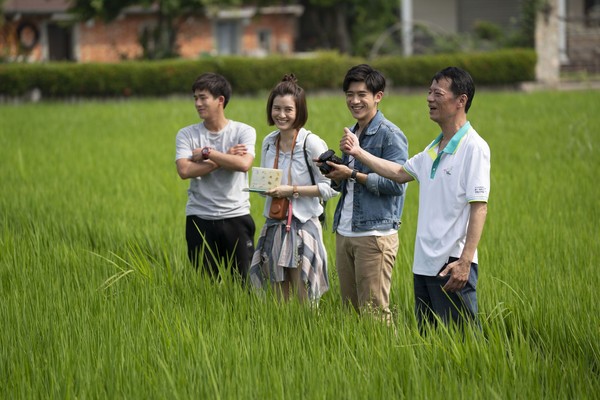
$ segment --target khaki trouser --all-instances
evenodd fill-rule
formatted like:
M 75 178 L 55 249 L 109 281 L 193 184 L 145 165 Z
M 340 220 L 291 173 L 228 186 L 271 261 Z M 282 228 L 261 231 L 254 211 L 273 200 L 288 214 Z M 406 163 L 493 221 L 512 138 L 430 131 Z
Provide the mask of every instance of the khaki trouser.
M 351 303 L 355 310 L 360 313 L 369 312 L 383 313 L 382 318 L 391 323 L 391 313 L 389 309 L 389 297 L 391 285 L 392 272 L 398 249 L 398 235 L 396 234 L 385 236 L 346 237 L 336 233 L 336 261 L 343 304 Z

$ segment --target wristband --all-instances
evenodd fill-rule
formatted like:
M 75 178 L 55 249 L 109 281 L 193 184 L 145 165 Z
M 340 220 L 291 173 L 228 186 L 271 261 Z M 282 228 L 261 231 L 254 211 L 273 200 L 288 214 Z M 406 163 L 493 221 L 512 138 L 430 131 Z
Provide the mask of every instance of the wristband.
M 202 150 L 201 155 L 202 153 L 202 158 L 203 160 L 207 160 L 209 159 L 210 149 L 211 151 L 210 147 L 204 147 Z

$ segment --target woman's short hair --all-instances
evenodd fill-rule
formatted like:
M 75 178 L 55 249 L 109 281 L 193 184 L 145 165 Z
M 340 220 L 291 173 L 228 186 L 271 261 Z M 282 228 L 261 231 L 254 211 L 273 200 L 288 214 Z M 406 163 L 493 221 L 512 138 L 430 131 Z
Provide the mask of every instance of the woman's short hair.
M 266 109 L 268 125 L 275 125 L 272 115 L 272 108 L 275 97 L 291 95 L 294 99 L 296 110 L 296 118 L 292 126 L 295 129 L 300 129 L 306 124 L 308 117 L 308 112 L 305 93 L 304 89 L 297 84 L 297 80 L 294 74 L 286 74 L 282 79 L 272 90 L 269 96 Z

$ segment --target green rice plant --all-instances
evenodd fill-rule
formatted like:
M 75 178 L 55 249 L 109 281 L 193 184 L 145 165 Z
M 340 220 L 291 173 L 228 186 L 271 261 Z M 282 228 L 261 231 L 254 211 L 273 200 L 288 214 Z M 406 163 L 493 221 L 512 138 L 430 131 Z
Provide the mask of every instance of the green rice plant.
M 480 263 L 479 299 L 481 329 L 462 330 L 441 326 L 421 336 L 414 319 L 411 266 L 418 211 L 418 183 L 409 183 L 392 286 L 393 328 L 344 308 L 335 269 L 335 240 L 330 228 L 324 231 L 331 287 L 315 308 L 292 301 L 282 305 L 271 292 L 257 292 L 240 284 L 223 264 L 223 280 L 215 281 L 188 264 L 185 241 L 186 182 L 179 179 L 174 165 L 175 136 L 179 128 L 198 121 L 191 99 L 126 100 L 0 105 L 0 383 L 0 398 L 288 398 L 399 398 L 424 399 L 436 397 L 515 398 L 595 398 L 600 388 L 600 306 L 597 300 L 599 247 L 600 191 L 594 180 L 600 171 L 597 154 L 599 91 L 518 93 L 481 91 L 476 96 L 468 117 L 492 150 L 492 185 L 487 221 L 479 251 Z M 409 140 L 410 156 L 422 150 L 440 131 L 428 118 L 425 90 L 421 94 L 389 93 L 381 104 L 383 113 L 402 128 Z M 344 127 L 353 124 L 342 95 L 309 95 L 309 128 L 336 150 Z M 266 124 L 265 98 L 234 97 L 227 110 L 229 116 L 257 127 L 257 155 L 263 138 L 273 129 Z M 263 225 L 264 198 L 251 194 L 251 210 L 259 231 Z M 330 222 L 337 199 L 327 205 Z

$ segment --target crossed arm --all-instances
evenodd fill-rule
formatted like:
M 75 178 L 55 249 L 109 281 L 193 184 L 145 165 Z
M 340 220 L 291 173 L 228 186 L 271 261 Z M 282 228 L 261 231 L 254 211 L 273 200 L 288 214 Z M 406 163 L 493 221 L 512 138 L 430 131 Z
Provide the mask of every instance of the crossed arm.
M 193 149 L 193 154 L 190 159 L 184 158 L 176 160 L 177 171 L 181 179 L 187 179 L 205 176 L 218 168 L 222 168 L 234 171 L 246 172 L 251 168 L 254 158 L 252 154 L 247 153 L 247 147 L 243 144 L 238 144 L 229 149 L 227 153 L 224 153 L 211 149 L 208 160 L 204 160 L 202 156 L 202 148 Z

